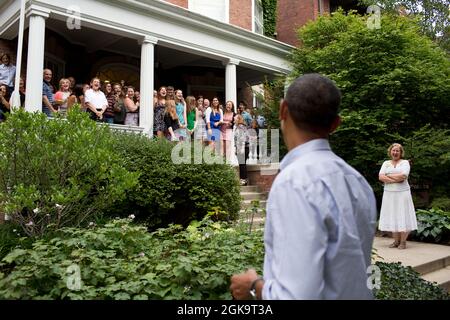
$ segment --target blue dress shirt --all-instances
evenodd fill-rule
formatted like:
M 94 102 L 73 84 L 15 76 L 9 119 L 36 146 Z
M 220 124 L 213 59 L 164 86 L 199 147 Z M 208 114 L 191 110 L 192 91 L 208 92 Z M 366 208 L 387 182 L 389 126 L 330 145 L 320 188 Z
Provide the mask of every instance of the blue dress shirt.
M 365 179 L 354 169 L 331 151 L 328 141 L 324 139 L 315 139 L 292 149 L 285 157 L 280 165 L 280 172 L 274 182 L 269 195 L 267 206 L 267 218 L 264 237 L 265 245 L 263 299 L 372 299 L 373 295 L 367 284 L 367 269 L 371 262 L 371 253 L 376 223 L 376 202 L 372 189 Z

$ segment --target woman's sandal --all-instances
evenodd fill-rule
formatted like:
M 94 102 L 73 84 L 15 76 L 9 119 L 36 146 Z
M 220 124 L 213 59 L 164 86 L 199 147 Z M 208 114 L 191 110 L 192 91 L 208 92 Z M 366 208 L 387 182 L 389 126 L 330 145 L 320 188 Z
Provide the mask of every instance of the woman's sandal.
M 400 244 L 400 242 L 398 241 L 394 241 L 390 246 L 389 244 L 389 248 L 398 248 Z

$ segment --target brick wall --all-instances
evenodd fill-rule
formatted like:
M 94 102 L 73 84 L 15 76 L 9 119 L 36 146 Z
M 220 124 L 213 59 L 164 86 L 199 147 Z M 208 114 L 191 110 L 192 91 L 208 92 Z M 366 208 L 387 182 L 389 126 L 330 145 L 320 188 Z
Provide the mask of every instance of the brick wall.
M 279 165 L 273 163 L 274 169 L 269 169 L 269 165 L 247 165 L 247 171 L 248 175 L 249 185 L 254 185 L 259 186 L 262 192 L 269 192 L 272 185 L 279 171 Z
M 241 27 L 250 31 L 252 30 L 252 0 L 230 0 L 229 23 L 236 26 Z
M 319 14 L 319 5 L 318 0 L 300 0 L 296 1 L 288 0 L 278 0 L 277 7 L 278 12 L 277 23 L 277 40 L 296 46 L 299 44 L 296 33 L 296 30 L 308 22 L 317 18 Z M 324 13 L 329 13 L 329 0 L 322 0 L 322 9 Z
M 188 0 L 165 0 L 165 1 L 181 7 L 188 8 Z

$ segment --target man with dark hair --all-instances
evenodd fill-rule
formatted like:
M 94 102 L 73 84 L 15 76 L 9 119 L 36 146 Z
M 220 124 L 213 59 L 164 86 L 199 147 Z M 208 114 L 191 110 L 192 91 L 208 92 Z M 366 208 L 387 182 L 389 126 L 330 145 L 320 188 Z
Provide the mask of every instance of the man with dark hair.
M 376 222 L 376 202 L 372 189 L 365 179 L 354 169 L 332 152 L 327 137 L 338 127 L 340 120 L 338 112 L 341 96 L 340 91 L 330 79 L 317 74 L 307 74 L 296 79 L 289 88 L 285 98 L 280 105 L 281 128 L 285 142 L 289 151 L 280 164 L 280 171 L 273 184 L 269 195 L 264 239 L 265 243 L 264 277 L 259 277 L 253 269 L 232 277 L 230 289 L 234 299 L 372 299 L 373 295 L 367 284 L 367 269 L 371 262 L 371 252 Z

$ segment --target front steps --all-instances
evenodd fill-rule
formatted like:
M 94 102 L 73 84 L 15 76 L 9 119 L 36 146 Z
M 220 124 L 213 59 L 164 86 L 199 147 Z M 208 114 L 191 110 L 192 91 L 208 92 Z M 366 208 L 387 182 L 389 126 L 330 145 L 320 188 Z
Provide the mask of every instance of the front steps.
M 261 191 L 258 186 L 241 186 L 241 193 L 242 200 L 241 204 L 240 217 L 244 222 L 249 224 L 251 223 L 254 228 L 258 229 L 262 229 L 264 225 L 265 217 L 265 213 L 267 198 L 267 193 Z
M 408 241 L 406 250 L 401 250 L 394 248 L 387 248 L 393 242 L 392 238 L 386 237 L 375 237 L 374 246 L 377 250 L 377 254 L 384 259 L 375 259 L 384 262 L 400 262 L 405 266 L 411 266 L 415 271 L 419 273 L 424 280 L 435 283 L 448 292 L 450 292 L 450 246 L 440 245 L 420 242 Z

